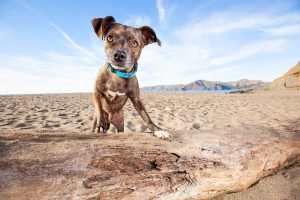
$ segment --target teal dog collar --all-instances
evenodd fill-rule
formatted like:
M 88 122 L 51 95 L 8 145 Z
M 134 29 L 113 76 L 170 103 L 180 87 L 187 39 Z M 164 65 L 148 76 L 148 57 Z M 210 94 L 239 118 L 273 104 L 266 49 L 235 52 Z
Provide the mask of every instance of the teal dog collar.
M 113 68 L 110 64 L 108 64 L 108 68 L 110 72 L 114 73 L 120 77 L 123 78 L 127 79 L 135 75 L 137 71 L 135 67 L 134 71 L 126 73 L 127 72 L 122 72 L 118 70 Z

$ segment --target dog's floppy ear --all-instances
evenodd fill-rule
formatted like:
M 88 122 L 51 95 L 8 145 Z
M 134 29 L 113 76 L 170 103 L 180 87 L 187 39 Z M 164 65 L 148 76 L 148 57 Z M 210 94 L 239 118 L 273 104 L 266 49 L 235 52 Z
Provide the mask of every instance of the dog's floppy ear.
M 111 24 L 111 23 L 115 22 L 115 20 L 112 16 L 108 16 L 104 18 L 95 18 L 91 21 L 95 32 L 98 36 L 99 37 L 103 39 L 104 39 L 105 34 L 108 30 L 108 29 Z
M 157 42 L 158 45 L 161 46 L 161 42 L 156 35 L 156 34 L 152 28 L 148 26 L 143 26 L 139 28 L 141 30 L 145 44 L 146 45 L 156 42 Z

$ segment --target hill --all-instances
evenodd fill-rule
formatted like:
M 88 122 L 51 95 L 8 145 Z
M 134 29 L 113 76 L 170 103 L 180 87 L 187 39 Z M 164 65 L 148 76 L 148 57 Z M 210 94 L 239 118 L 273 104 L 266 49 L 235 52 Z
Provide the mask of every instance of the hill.
M 299 61 L 296 66 L 292 67 L 290 70 L 280 77 L 276 79 L 268 85 L 268 88 L 273 89 L 278 89 L 295 88 L 300 88 L 300 61 Z
M 221 90 L 242 89 L 255 89 L 259 88 L 264 87 L 269 83 L 258 80 L 256 80 L 240 79 L 242 80 L 225 82 L 213 81 L 199 80 L 192 82 L 188 84 L 167 85 L 162 85 L 143 87 L 142 90 L 145 91 L 173 91 L 194 90 Z

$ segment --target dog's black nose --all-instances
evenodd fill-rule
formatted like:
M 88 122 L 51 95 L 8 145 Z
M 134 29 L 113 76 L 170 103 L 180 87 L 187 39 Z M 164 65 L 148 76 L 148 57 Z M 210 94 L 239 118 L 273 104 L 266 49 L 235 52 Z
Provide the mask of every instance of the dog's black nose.
M 125 58 L 127 57 L 125 51 L 124 51 L 119 50 L 115 52 L 114 55 L 114 60 L 117 62 L 121 62 L 127 59 Z

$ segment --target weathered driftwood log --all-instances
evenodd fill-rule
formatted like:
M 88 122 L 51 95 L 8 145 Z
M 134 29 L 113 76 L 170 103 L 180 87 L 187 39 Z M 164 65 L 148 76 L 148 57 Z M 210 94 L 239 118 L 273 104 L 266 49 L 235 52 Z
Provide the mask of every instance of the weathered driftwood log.
M 0 165 L 0 199 L 169 199 L 207 199 L 224 193 L 240 191 L 250 186 L 261 178 L 277 171 L 282 168 L 291 164 L 300 156 L 300 145 L 299 128 L 288 129 L 286 133 L 279 133 L 261 128 L 246 127 L 240 130 L 232 130 L 209 132 L 173 132 L 173 138 L 171 142 L 157 139 L 149 133 L 99 135 L 59 132 L 9 132 L 1 131 L 0 136 L 0 146 L 1 150 Z

